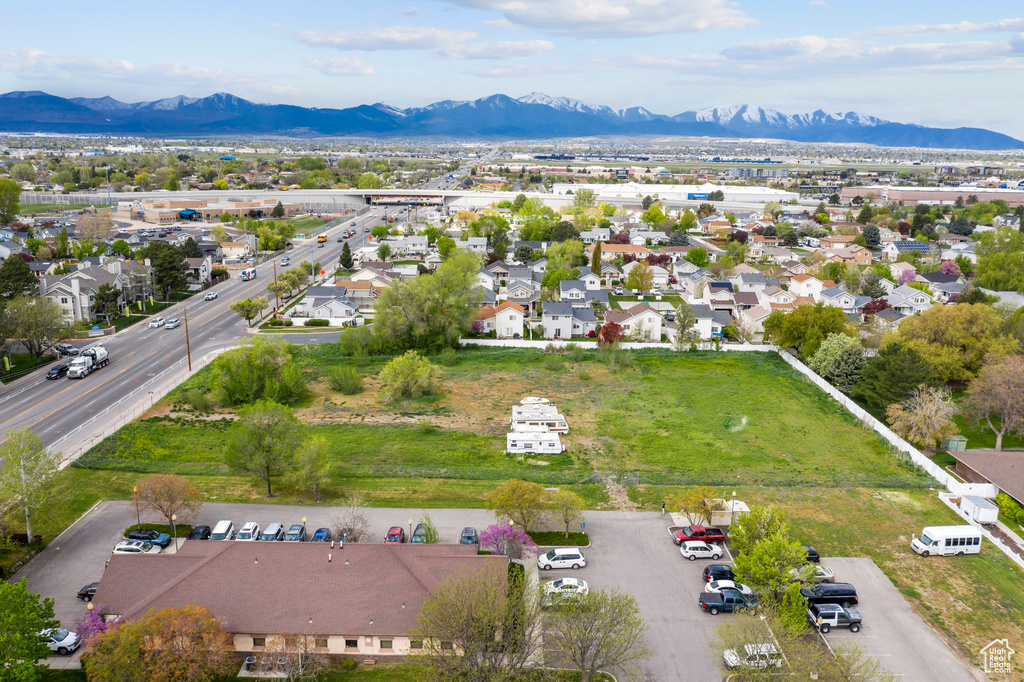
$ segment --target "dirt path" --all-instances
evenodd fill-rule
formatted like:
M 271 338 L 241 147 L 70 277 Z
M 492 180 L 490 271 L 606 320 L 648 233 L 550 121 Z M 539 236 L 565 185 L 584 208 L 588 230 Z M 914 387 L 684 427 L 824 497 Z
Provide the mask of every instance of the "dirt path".
M 636 511 L 638 508 L 637 504 L 630 500 L 625 487 L 617 483 L 612 484 L 607 484 L 606 487 L 610 502 L 610 508 L 617 511 Z

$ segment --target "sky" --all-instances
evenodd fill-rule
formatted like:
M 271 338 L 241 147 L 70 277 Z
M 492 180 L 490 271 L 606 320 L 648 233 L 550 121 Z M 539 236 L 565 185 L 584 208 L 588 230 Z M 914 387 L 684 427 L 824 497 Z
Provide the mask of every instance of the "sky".
M 638 106 L 666 115 L 707 107 L 752 104 L 791 113 L 852 110 L 899 122 L 945 127 L 982 127 L 1024 138 L 1024 3 L 1014 0 L 966 3 L 961 0 L 415 0 L 411 2 L 334 0 L 139 3 L 69 0 L 48 0 L 46 4 L 10 3 L 0 17 L 0 91 L 39 90 L 65 97 L 110 97 L 129 102 L 227 92 L 253 101 L 337 108 L 380 102 L 403 108 L 444 100 L 469 100 L 498 93 L 518 97 L 536 92 L 619 108 Z

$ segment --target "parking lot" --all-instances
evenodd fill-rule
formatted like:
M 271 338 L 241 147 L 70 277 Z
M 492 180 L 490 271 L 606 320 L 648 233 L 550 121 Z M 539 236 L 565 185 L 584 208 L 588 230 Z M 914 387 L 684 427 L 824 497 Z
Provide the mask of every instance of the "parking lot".
M 587 512 L 585 525 L 592 545 L 584 550 L 588 566 L 579 570 L 554 570 L 541 573 L 541 578 L 580 577 L 595 590 L 617 587 L 636 598 L 649 630 L 652 655 L 646 666 L 651 680 L 720 680 L 719 653 L 705 648 L 717 624 L 732 615 L 711 616 L 701 611 L 696 601 L 704 586 L 702 571 L 709 561 L 685 561 L 667 531 L 671 518 L 650 512 Z M 833 643 L 852 636 L 889 669 L 911 679 L 973 680 L 969 671 L 916 614 L 880 570 L 868 559 L 824 559 L 822 564 L 833 569 L 839 581 L 854 583 L 860 596 L 865 628 L 858 634 L 835 630 L 827 636 Z M 81 586 L 101 579 L 109 553 L 135 519 L 127 502 L 106 502 L 98 506 L 61 536 L 15 577 L 27 577 L 29 590 L 54 598 L 56 615 L 66 628 L 85 613 L 87 606 L 74 595 Z M 333 508 L 207 503 L 194 523 L 214 526 L 219 519 L 231 519 L 237 529 L 250 520 L 264 528 L 271 523 L 298 524 L 305 517 L 309 535 L 318 527 L 332 526 Z M 485 510 L 457 509 L 427 509 L 444 543 L 455 543 L 463 527 L 472 526 L 481 530 L 495 521 L 492 513 Z M 389 527 L 399 525 L 408 532 L 423 516 L 423 510 L 374 508 L 365 513 L 370 523 L 369 542 L 381 542 Z

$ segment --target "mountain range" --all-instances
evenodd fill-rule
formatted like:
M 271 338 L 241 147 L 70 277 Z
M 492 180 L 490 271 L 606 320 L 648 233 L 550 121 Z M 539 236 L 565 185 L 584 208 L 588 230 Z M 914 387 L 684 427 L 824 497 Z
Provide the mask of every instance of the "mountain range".
M 675 136 L 729 138 L 763 138 L 822 143 L 864 143 L 894 147 L 953 148 L 985 150 L 1024 149 L 1024 141 L 982 128 L 936 128 L 894 122 L 854 112 L 831 113 L 820 109 L 810 113 L 790 115 L 771 109 L 747 105 L 686 111 L 673 116 L 655 114 L 641 107 L 618 109 L 535 93 L 516 99 L 499 94 L 470 101 L 443 100 L 424 107 L 400 109 L 381 103 L 338 109 L 255 103 L 224 92 L 201 98 L 180 96 L 149 102 L 125 103 L 112 98 L 64 98 L 37 91 L 0 94 L 0 131 L 157 136 L 273 136 L 306 137 L 322 136 L 541 139 L 593 136 Z

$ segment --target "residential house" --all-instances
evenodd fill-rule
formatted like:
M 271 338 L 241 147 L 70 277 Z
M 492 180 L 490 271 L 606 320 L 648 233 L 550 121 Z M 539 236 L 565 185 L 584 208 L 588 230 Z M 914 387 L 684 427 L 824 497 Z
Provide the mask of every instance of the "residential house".
M 789 290 L 799 297 L 813 297 L 816 301 L 823 288 L 822 281 L 808 274 L 800 274 L 792 277 L 790 281 Z
M 714 311 L 709 306 L 700 304 L 695 304 L 690 306 L 696 319 L 695 326 L 701 340 L 709 340 L 713 338 L 721 338 L 723 328 L 734 322 L 731 317 L 727 312 L 721 311 Z
M 190 283 L 204 287 L 211 281 L 212 263 L 212 258 L 209 256 L 197 258 L 185 258 L 186 268 L 186 277 Z
M 735 291 L 740 292 L 751 292 L 756 294 L 764 290 L 768 284 L 763 274 L 755 270 L 752 272 L 742 272 L 733 276 L 730 280 L 733 284 Z
M 530 278 L 525 280 L 521 279 L 510 280 L 509 284 L 505 292 L 506 299 L 517 303 L 521 306 L 528 312 L 528 316 L 534 316 L 537 312 L 537 307 L 540 301 L 540 286 Z
M 603 284 L 608 285 L 613 281 L 622 279 L 622 273 L 620 269 L 614 265 L 608 262 L 602 260 L 601 267 L 601 279 Z
M 593 229 L 584 231 L 580 233 L 580 240 L 585 244 L 593 244 L 597 242 L 606 242 L 610 240 L 611 234 L 610 228 L 595 228 Z
M 962 275 L 954 274 L 945 274 L 938 271 L 929 273 L 919 274 L 915 277 L 915 281 L 927 284 L 930 287 L 937 284 L 966 284 L 966 280 Z
M 617 255 L 632 255 L 639 260 L 643 260 L 653 252 L 643 246 L 639 246 L 630 244 L 602 244 L 601 251 L 601 256 L 602 260 L 610 261 Z M 584 248 L 589 259 L 592 259 L 592 255 L 594 250 L 594 245 L 590 245 Z
M 969 449 L 961 451 L 949 451 L 957 461 L 954 472 L 967 483 L 990 483 L 1019 503 L 1024 503 L 1024 477 L 1020 476 L 1024 468 L 1024 452 L 1008 450 L 998 451 L 991 449 Z
M 488 251 L 487 238 L 485 237 L 469 237 L 465 240 L 456 240 L 456 247 L 470 250 L 471 251 L 480 255 L 486 255 Z
M 477 319 L 483 326 L 484 333 L 495 332 L 497 338 L 523 338 L 525 316 L 525 308 L 512 301 L 506 301 L 495 307 L 486 306 L 481 309 Z
M 767 306 L 756 306 L 742 309 L 741 309 L 737 317 L 737 325 L 743 340 L 755 343 L 759 343 L 763 341 L 764 335 L 764 322 L 772 312 L 771 308 Z
M 248 244 L 244 242 L 225 241 L 220 243 L 221 252 L 224 259 L 236 259 L 241 260 L 249 257 L 252 252 Z
M 312 543 L 186 542 L 175 552 L 146 556 L 113 554 L 95 593 L 95 603 L 102 605 L 102 616 L 109 621 L 135 621 L 154 609 L 206 606 L 230 634 L 235 651 L 260 656 L 266 653 L 273 657 L 290 638 L 307 637 L 318 653 L 357 657 L 361 660 L 386 660 L 418 653 L 423 642 L 415 638 L 421 609 L 436 588 L 448 579 L 492 574 L 500 581 L 507 577 L 509 559 L 503 555 L 479 554 L 477 546 L 456 544 Z M 274 586 L 260 591 L 260 598 L 253 599 L 254 585 Z
M 358 304 L 349 297 L 347 288 L 343 286 L 310 286 L 303 297 L 289 312 L 291 318 L 310 318 L 344 320 L 352 320 L 358 312 Z
M 484 266 L 483 270 L 489 273 L 496 284 L 500 286 L 504 286 L 508 284 L 510 266 L 504 260 L 499 260 Z
M 730 231 L 735 228 L 729 220 L 721 218 L 712 217 L 698 222 L 699 228 L 702 234 L 706 236 L 714 236 L 721 231 Z
M 915 274 L 915 280 L 916 278 L 916 267 L 910 263 L 902 262 L 894 262 L 889 264 L 889 269 L 893 279 L 897 282 L 906 277 L 905 273 L 909 272 Z
M 593 273 L 590 267 L 586 266 L 579 267 L 579 273 L 578 280 L 584 283 L 585 286 L 588 291 L 597 291 L 601 289 L 602 279 L 600 275 Z
M 578 280 L 562 280 L 559 284 L 559 300 L 566 301 L 572 303 L 585 301 L 587 288 L 583 282 Z
M 757 294 L 753 292 L 736 292 L 733 296 L 733 300 L 735 304 L 735 309 L 737 314 L 741 311 L 759 306 L 759 299 Z
M 900 255 L 911 252 L 916 252 L 922 255 L 928 255 L 933 249 L 937 249 L 937 245 L 920 242 L 916 240 L 906 240 L 904 241 L 895 241 L 888 244 L 883 248 L 882 252 L 889 261 L 896 261 Z
M 632 230 L 630 233 L 630 243 L 634 245 L 660 245 L 668 242 L 669 238 L 663 231 L 655 230 Z
M 771 247 L 777 247 L 781 245 L 781 239 L 775 235 L 752 235 L 748 243 L 750 246 Z
M 481 307 L 488 306 L 494 307 L 497 303 L 498 295 L 491 287 L 479 286 L 474 287 L 471 293 L 478 298 Z
M 854 294 L 844 291 L 835 287 L 832 287 L 822 290 L 818 298 L 820 302 L 827 306 L 840 308 L 847 313 L 854 312 L 856 308 L 857 298 Z
M 846 248 L 834 248 L 824 250 L 824 255 L 830 260 L 850 265 L 861 266 L 871 265 L 872 261 L 872 252 L 868 249 L 856 244 L 854 244 Z
M 659 266 L 650 266 L 652 277 L 652 287 L 663 289 L 667 287 L 669 280 L 669 271 Z M 641 261 L 633 261 L 624 265 L 622 269 L 623 281 L 628 278 L 630 273 Z
M 5 260 L 13 255 L 22 254 L 29 255 L 30 253 L 28 249 L 18 242 L 8 240 L 0 241 L 0 258 Z
M 959 257 L 963 257 L 972 264 L 976 265 L 978 261 L 978 255 L 974 252 L 978 242 L 970 241 L 956 244 L 949 248 L 942 251 L 941 256 L 942 260 L 954 260 Z
M 809 274 L 810 270 L 809 266 L 796 260 L 782 262 L 781 266 L 790 274 L 790 277 L 803 274 Z
M 590 331 L 596 331 L 597 321 L 592 311 L 588 308 L 575 308 L 570 302 L 562 301 L 547 301 L 542 304 L 542 318 L 541 322 L 544 337 L 561 339 L 582 336 L 588 336 Z
M 856 237 L 851 235 L 832 235 L 820 238 L 819 245 L 821 249 L 832 250 L 839 248 L 848 248 L 853 245 L 853 243 Z
M 343 279 L 337 279 L 336 282 L 337 287 L 344 287 L 349 298 L 356 304 L 359 309 L 371 309 L 382 291 L 388 286 L 379 284 L 375 281 L 371 280 L 365 280 L 355 281 Z
M 628 309 L 614 310 L 608 310 L 604 316 L 605 323 L 614 322 L 622 327 L 628 338 L 639 334 L 644 341 L 661 341 L 662 327 L 664 320 L 660 313 L 645 303 L 638 303 Z
M 890 306 L 898 312 L 906 316 L 909 316 L 927 309 L 933 305 L 931 295 L 918 289 L 910 287 L 906 285 L 901 285 L 892 291 L 887 298 Z

